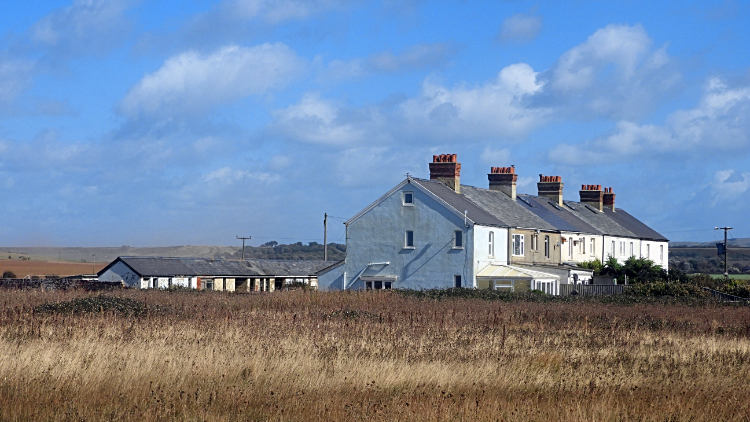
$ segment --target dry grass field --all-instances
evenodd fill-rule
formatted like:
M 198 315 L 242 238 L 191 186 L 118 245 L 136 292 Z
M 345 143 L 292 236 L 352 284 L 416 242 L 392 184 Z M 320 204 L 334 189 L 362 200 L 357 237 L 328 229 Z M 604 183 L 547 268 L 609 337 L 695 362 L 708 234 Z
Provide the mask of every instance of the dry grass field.
M 56 262 L 29 260 L 28 261 L 0 259 L 0 274 L 6 271 L 12 271 L 18 278 L 22 278 L 28 275 L 44 276 L 49 275 L 65 276 L 85 274 L 92 274 L 92 269 L 96 272 L 105 267 L 109 263 L 84 263 Z
M 0 420 L 65 420 L 152 421 L 156 420 L 393 421 L 530 420 L 609 421 L 750 420 L 750 308 L 715 305 L 615 305 L 586 300 L 574 303 L 506 302 L 458 299 L 422 300 L 389 292 L 322 293 L 295 291 L 250 295 L 203 292 L 117 291 L 100 296 L 83 293 L 4 290 L 0 292 Z M 39 305 L 87 299 L 89 303 L 71 306 L 89 313 L 55 313 Z

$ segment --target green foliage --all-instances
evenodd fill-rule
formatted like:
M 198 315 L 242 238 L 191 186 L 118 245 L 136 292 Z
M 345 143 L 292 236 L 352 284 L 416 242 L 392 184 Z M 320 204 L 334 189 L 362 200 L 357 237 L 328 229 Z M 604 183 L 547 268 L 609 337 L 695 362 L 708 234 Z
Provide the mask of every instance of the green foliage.
M 594 271 L 594 275 L 601 275 L 603 269 L 603 265 L 599 259 L 595 258 L 594 260 L 581 262 L 577 264 L 580 268 L 592 270 Z
M 698 286 L 693 284 L 689 284 L 673 282 L 658 281 L 656 282 L 641 283 L 632 285 L 627 291 L 627 295 L 640 296 L 659 296 L 682 297 L 708 297 L 708 293 Z
M 13 278 L 13 279 L 17 278 L 16 274 L 11 271 L 4 271 L 2 277 L 5 278 Z
M 750 298 L 750 285 L 748 280 L 735 279 L 731 279 L 724 284 L 716 289 L 728 294 L 744 298 Z

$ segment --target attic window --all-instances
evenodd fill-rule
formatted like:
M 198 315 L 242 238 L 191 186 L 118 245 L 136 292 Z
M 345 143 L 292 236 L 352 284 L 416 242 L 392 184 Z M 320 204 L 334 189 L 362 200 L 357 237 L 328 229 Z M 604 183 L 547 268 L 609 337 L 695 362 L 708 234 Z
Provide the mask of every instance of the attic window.
M 562 208 L 557 204 L 550 201 L 549 204 L 558 210 L 562 210 Z
M 573 206 L 568 202 L 564 202 L 565 205 L 569 208 L 575 211 L 577 209 Z
M 589 205 L 585 205 L 585 207 L 594 213 L 599 213 L 599 211 L 595 208 Z
M 413 192 L 404 192 L 403 195 L 403 205 L 406 206 L 413 206 L 414 204 L 414 199 Z
M 521 196 L 517 196 L 517 198 L 526 204 L 531 207 L 534 207 L 529 200 Z

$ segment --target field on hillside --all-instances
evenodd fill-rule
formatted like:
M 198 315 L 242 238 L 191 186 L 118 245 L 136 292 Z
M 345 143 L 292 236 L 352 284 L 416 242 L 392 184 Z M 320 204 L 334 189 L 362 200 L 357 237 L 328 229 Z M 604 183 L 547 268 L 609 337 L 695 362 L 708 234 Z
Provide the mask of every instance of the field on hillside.
M 30 260 L 27 261 L 0 259 L 0 275 L 6 271 L 12 271 L 18 278 L 22 278 L 28 275 L 35 276 L 43 276 L 50 275 L 65 276 L 85 274 L 92 274 L 92 270 L 97 273 L 109 263 L 82 263 L 60 262 L 54 262 Z
M 684 420 L 749 420 L 750 411 L 750 307 L 711 305 L 613 305 L 586 299 L 571 303 L 516 300 L 508 302 L 463 299 L 423 300 L 388 291 L 322 293 L 294 291 L 265 294 L 123 290 L 100 295 L 82 293 L 3 290 L 0 303 L 0 420 L 106 420 L 110 421 L 195 420 L 226 421 L 254 420 L 309 421 L 568 420 L 572 421 L 613 420 L 671 421 Z

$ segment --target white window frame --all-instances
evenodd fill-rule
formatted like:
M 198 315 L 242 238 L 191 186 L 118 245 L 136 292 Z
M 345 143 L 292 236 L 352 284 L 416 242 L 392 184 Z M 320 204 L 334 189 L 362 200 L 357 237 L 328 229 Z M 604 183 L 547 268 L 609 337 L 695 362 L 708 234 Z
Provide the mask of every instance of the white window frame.
M 452 249 L 464 249 L 463 235 L 463 231 L 459 230 L 455 230 L 454 233 L 453 245 Z
M 406 230 L 408 231 L 405 231 L 404 245 L 404 249 L 415 249 L 414 243 L 414 231 L 410 230 Z M 409 242 L 409 234 L 411 234 L 411 245 Z
M 488 257 L 490 258 L 494 258 L 494 232 L 490 230 L 489 234 L 488 245 Z
M 521 234 L 512 234 L 512 256 L 524 256 L 524 244 L 525 238 L 524 240 L 525 235 Z M 516 253 L 518 248 L 519 253 Z
M 414 206 L 414 195 L 413 191 L 404 191 L 402 195 L 402 205 L 405 206 Z M 411 202 L 407 202 L 407 197 L 410 196 L 411 200 Z
M 631 241 L 630 244 L 630 257 L 634 256 L 634 242 Z
M 550 258 L 551 250 L 551 241 L 549 235 L 545 235 L 545 247 L 544 254 L 545 258 Z
M 571 236 L 569 239 L 568 237 L 569 249 L 568 247 L 569 257 L 572 258 L 573 256 L 573 239 Z
M 646 244 L 646 259 L 650 259 L 650 244 Z
M 663 256 L 664 258 L 664 245 L 659 245 L 660 247 L 660 262 L 664 263 L 662 262 L 664 262 Z
M 595 238 L 591 238 L 590 253 L 592 256 L 596 255 L 595 250 L 596 243 L 595 240 L 596 240 Z
M 379 280 L 367 280 L 363 283 L 365 284 L 365 290 L 383 290 L 392 289 L 393 281 Z M 380 286 L 381 287 L 377 287 L 379 282 Z
M 614 240 L 612 240 L 611 245 L 611 251 L 610 256 L 615 257 L 616 245 L 616 241 Z

